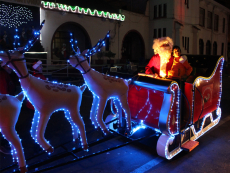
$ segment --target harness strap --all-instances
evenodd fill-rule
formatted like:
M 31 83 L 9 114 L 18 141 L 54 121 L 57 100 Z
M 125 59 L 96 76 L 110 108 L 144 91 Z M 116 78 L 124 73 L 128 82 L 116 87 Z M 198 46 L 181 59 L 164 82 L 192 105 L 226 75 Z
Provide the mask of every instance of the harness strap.
M 91 69 L 90 67 L 88 70 L 81 74 L 85 74 L 88 73 Z
M 91 69 L 91 67 L 86 71 L 81 64 L 83 62 L 88 60 L 86 59 L 85 59 L 81 61 L 79 61 L 79 60 L 76 56 L 76 60 L 77 58 L 78 63 L 75 67 L 75 69 L 78 65 L 82 67 L 81 68 L 85 71 L 81 74 L 85 74 L 88 73 Z
M 29 73 L 27 73 L 27 75 L 19 77 L 19 79 L 23 79 L 28 77 L 29 75 Z
M 21 61 L 25 60 L 25 58 L 19 59 L 11 59 L 10 53 L 7 51 L 6 52 L 7 56 L 8 54 L 9 61 L 7 61 L 5 65 L 7 65 L 11 63 L 17 72 L 20 76 L 19 79 L 27 78 L 29 76 L 29 72 L 27 75 L 23 76 L 17 67 L 14 63 L 16 61 Z

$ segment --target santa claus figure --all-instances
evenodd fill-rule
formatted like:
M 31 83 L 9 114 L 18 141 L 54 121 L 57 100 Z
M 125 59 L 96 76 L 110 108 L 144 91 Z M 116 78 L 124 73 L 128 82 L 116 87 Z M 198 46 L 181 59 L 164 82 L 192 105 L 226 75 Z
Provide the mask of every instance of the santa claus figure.
M 172 69 L 171 68 L 173 62 L 173 58 L 171 54 L 172 53 L 173 43 L 172 39 L 168 37 L 163 37 L 154 40 L 153 43 L 154 54 L 155 54 L 150 60 L 148 64 L 145 68 L 145 73 L 148 74 L 154 74 L 154 77 L 157 78 L 161 77 L 164 78 L 168 76 L 168 71 Z
M 42 74 L 42 68 L 43 70 L 42 61 L 40 60 L 38 61 L 33 63 L 33 66 L 31 68 L 32 73 L 33 71 L 32 75 L 43 80 L 46 80 L 45 76 Z

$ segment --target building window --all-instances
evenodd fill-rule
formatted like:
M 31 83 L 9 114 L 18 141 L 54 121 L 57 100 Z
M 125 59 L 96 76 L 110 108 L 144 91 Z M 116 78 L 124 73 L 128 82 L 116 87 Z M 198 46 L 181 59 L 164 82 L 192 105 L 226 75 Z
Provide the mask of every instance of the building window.
M 163 28 L 163 37 L 166 37 L 166 28 Z
M 185 50 L 187 50 L 187 53 L 189 53 L 189 37 L 184 37 L 183 35 L 182 40 L 182 44 Z
M 213 44 L 213 55 L 217 55 L 217 43 L 215 41 Z
M 154 18 L 157 18 L 157 5 L 155 5 L 154 8 Z
M 222 43 L 221 51 L 221 55 L 224 55 L 224 43 Z
M 212 29 L 212 12 L 208 11 L 207 16 L 207 28 Z
M 157 29 L 154 29 L 153 34 L 153 38 L 157 38 Z
M 159 28 L 158 31 L 158 38 L 162 37 L 161 36 L 161 28 Z
M 200 7 L 200 12 L 199 21 L 199 25 L 204 27 L 205 25 L 205 9 L 201 8 Z
M 158 16 L 158 17 L 162 17 L 162 5 L 159 5 L 158 13 L 159 11 Z
M 164 4 L 163 7 L 163 17 L 167 17 L 167 4 Z
M 219 20 L 219 16 L 215 14 L 214 17 L 214 31 L 218 31 L 218 26 Z
M 204 45 L 203 40 L 201 39 L 199 39 L 199 54 L 202 55 L 203 55 Z
M 224 34 L 225 32 L 225 18 L 223 18 L 223 30 L 222 30 Z
M 185 51 L 187 47 L 187 37 L 185 37 L 184 45 Z
M 187 7 L 188 9 L 189 7 L 189 0 L 185 0 L 185 4 Z
M 206 55 L 211 55 L 211 42 L 208 40 L 206 44 Z
M 189 52 L 189 36 L 187 39 L 187 48 L 186 49 L 188 54 Z
M 184 48 L 184 36 L 182 36 L 182 45 Z

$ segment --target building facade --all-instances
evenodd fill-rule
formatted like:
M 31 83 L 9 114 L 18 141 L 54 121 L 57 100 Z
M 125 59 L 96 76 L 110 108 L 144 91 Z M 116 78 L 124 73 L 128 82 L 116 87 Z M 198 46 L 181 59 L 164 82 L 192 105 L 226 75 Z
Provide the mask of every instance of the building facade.
M 69 42 L 70 38 L 70 33 L 73 33 L 74 38 L 78 41 L 78 45 L 82 51 L 93 46 L 110 31 L 110 38 L 107 42 L 107 46 L 101 50 L 105 52 L 110 51 L 115 54 L 114 59 L 115 63 L 125 63 L 127 60 L 144 65 L 153 54 L 152 46 L 154 38 L 169 36 L 174 40 L 174 44 L 180 46 L 183 54 L 219 55 L 223 55 L 227 59 L 227 53 L 229 33 L 229 20 L 230 11 L 229 9 L 213 0 L 159 0 L 139 1 L 145 4 L 140 4 L 141 8 L 145 7 L 145 12 L 140 13 L 128 11 L 128 7 L 124 10 L 120 10 L 116 13 L 108 11 L 104 11 L 65 4 L 36 0 L 3 0 L 2 7 L 4 2 L 21 6 L 32 7 L 36 10 L 31 8 L 32 12 L 39 13 L 40 19 L 34 18 L 34 22 L 35 26 L 45 20 L 45 24 L 41 32 L 41 44 L 47 54 L 47 63 L 51 64 L 56 61 L 61 60 L 65 60 L 66 54 L 70 54 L 71 50 L 71 46 Z M 100 57 L 95 55 L 91 58 L 93 63 L 99 59 L 104 59 L 105 64 L 107 57 Z M 1 36 L 5 30 L 10 31 L 6 26 L 1 25 Z M 31 27 L 30 21 L 25 27 Z M 25 24 L 18 30 L 22 31 Z M 133 4 L 131 9 L 135 9 Z
M 190 54 L 213 55 L 222 55 L 227 59 L 227 47 L 228 43 L 229 27 L 228 23 L 229 19 L 230 11 L 229 9 L 213 0 L 163 0 L 159 1 L 153 0 L 149 0 L 150 22 L 150 37 L 155 38 L 166 36 L 173 38 L 174 44 L 180 46 L 183 54 Z
M 115 14 L 118 15 L 123 16 L 123 19 L 103 17 L 98 15 L 90 15 L 90 12 L 82 13 L 74 12 L 61 7 L 58 9 L 51 5 L 43 2 L 40 14 L 41 16 L 41 21 L 45 19 L 46 23 L 41 33 L 42 39 L 42 44 L 45 49 L 48 53 L 48 57 L 55 58 L 55 50 L 58 51 L 64 43 L 66 45 L 67 49 L 71 47 L 69 42 L 70 38 L 68 34 L 72 31 L 79 43 L 78 45 L 82 51 L 87 48 L 90 48 L 96 44 L 98 40 L 103 38 L 109 30 L 110 32 L 110 39 L 108 43 L 108 47 L 101 50 L 106 51 L 110 50 L 111 52 L 115 53 L 115 62 L 119 63 L 121 59 L 129 59 L 138 62 L 143 59 L 143 60 L 149 57 L 149 49 L 152 49 L 149 46 L 149 27 L 148 23 L 149 20 L 147 16 L 140 14 L 134 13 L 127 11 L 120 11 L 120 14 Z M 93 61 L 97 59 L 96 55 L 92 57 Z

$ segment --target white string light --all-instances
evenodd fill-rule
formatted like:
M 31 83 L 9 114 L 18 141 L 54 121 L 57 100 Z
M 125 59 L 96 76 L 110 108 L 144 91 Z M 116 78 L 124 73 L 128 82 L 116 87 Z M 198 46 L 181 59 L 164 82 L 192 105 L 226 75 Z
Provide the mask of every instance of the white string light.
M 20 26 L 24 23 L 27 23 L 29 21 L 33 21 L 33 18 L 31 10 L 30 10 L 26 7 L 16 6 L 1 4 L 0 7 L 0 16 L 1 20 L 0 21 L 0 25 L 4 26 L 5 27 L 12 28 L 12 27 L 16 28 Z

